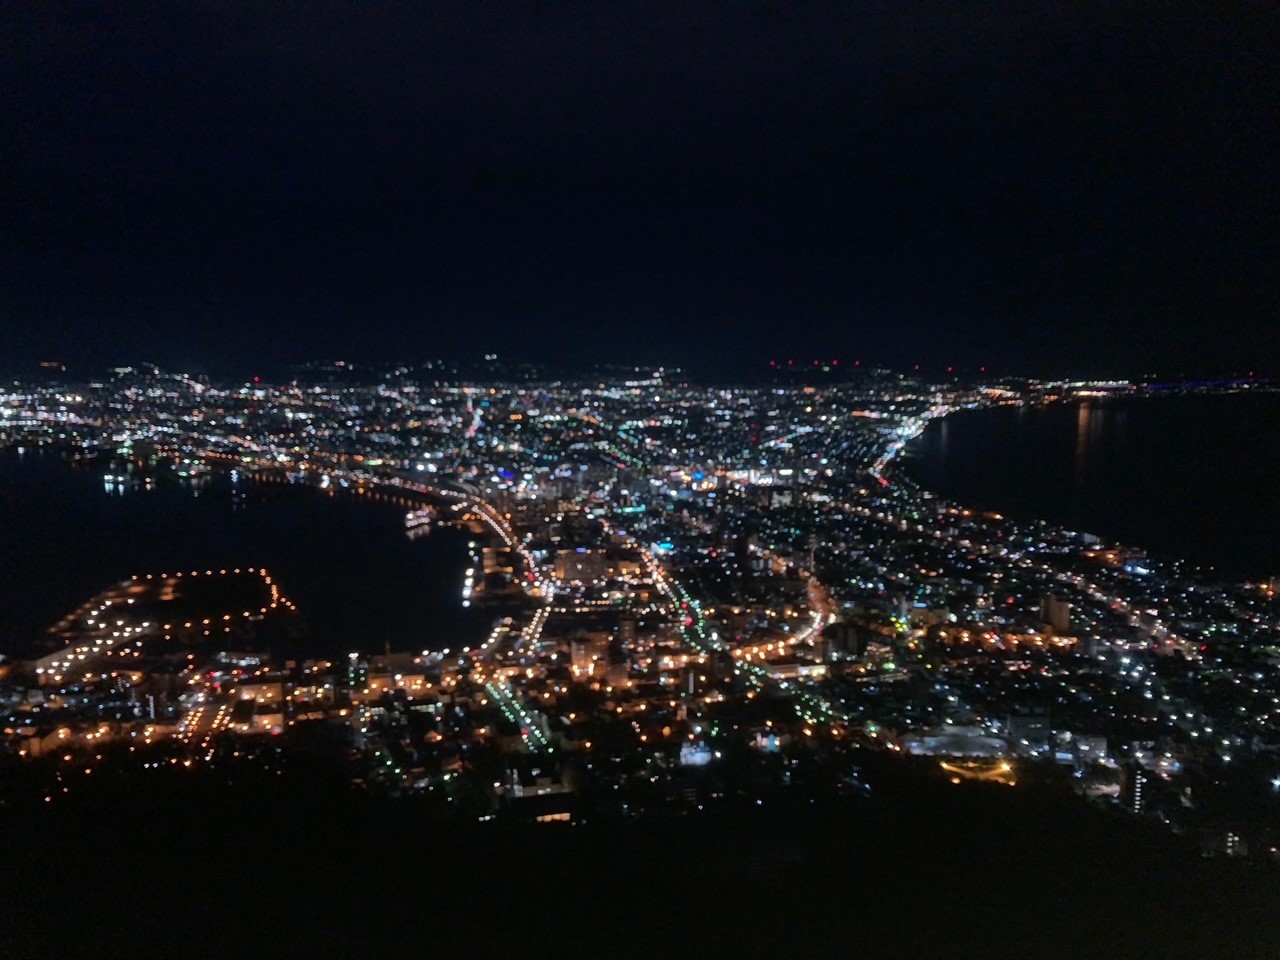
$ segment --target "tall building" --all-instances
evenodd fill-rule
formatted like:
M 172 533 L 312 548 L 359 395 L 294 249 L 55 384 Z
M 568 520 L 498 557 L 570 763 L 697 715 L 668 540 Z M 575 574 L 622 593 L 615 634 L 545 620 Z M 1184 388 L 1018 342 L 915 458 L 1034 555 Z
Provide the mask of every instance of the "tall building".
M 1120 767 L 1120 802 L 1126 809 L 1135 814 L 1142 814 L 1148 809 L 1151 802 L 1151 774 L 1141 767 L 1137 761 L 1131 760 Z
M 624 645 L 630 645 L 635 643 L 636 639 L 636 617 L 628 615 L 620 618 L 617 633 L 619 641 Z
M 626 687 L 630 671 L 630 662 L 628 657 L 619 650 L 615 649 L 610 651 L 607 660 L 606 683 L 609 687 L 616 688 Z
M 1072 604 L 1066 599 L 1050 594 L 1045 594 L 1041 600 L 1041 622 L 1050 627 L 1058 634 L 1065 635 L 1070 633 L 1070 615 Z

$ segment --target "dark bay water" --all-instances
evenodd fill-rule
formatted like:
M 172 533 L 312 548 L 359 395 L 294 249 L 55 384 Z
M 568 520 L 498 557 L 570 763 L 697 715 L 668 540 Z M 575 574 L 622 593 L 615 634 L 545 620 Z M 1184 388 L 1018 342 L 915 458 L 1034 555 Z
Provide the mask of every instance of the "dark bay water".
M 177 486 L 109 493 L 101 469 L 70 467 L 56 453 L 0 451 L 0 653 L 20 649 L 69 611 L 112 583 L 138 573 L 229 567 L 266 566 L 284 593 L 296 603 L 311 636 L 307 645 L 316 656 L 338 656 L 355 649 L 379 653 L 388 641 L 395 650 L 441 649 L 470 643 L 483 636 L 489 624 L 483 613 L 461 607 L 462 578 L 469 556 L 467 533 L 445 527 L 411 541 L 404 533 L 402 508 L 350 496 L 329 496 L 311 488 L 214 477 L 195 489 Z
M 903 467 L 919 482 L 959 502 L 1025 519 L 1039 518 L 1215 568 L 1215 572 L 1234 579 L 1280 575 L 1280 395 L 1256 393 L 1209 396 L 1176 396 L 962 412 L 934 423 L 909 448 Z

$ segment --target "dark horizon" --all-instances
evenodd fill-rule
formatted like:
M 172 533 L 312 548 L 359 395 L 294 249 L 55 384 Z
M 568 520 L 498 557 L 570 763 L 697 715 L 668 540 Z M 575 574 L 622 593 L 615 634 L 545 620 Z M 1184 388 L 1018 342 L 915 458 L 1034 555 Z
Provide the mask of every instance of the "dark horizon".
M 1280 348 L 1275 148 L 1280 91 L 1275 7 L 931 6 L 908 13 L 891 4 L 789 8 L 652 5 L 543 9 L 436 5 L 419 9 L 370 4 L 256 11 L 199 3 L 169 9 L 61 7 L 16 3 L 0 11 L 0 132 L 7 146 L 0 178 L 0 330 L 5 364 L 25 368 L 47 358 L 102 366 L 145 359 L 175 367 L 245 371 L 325 356 L 360 361 L 498 355 L 506 360 L 679 365 L 713 379 L 749 375 L 775 358 L 860 360 L 904 370 L 955 368 L 1032 375 L 1197 376 L 1274 372 Z
M 869 375 L 887 373 L 926 383 L 967 383 L 1037 381 L 1128 381 L 1137 384 L 1204 385 L 1242 383 L 1273 389 L 1278 383 L 1270 369 L 1226 370 L 1203 366 L 1180 369 L 1123 370 L 1117 367 L 1040 367 L 1036 369 L 930 364 L 895 364 L 876 360 L 862 361 L 795 359 L 793 368 L 780 358 L 739 365 L 631 361 L 616 357 L 605 361 L 504 358 L 491 362 L 479 356 L 389 357 L 354 360 L 347 358 L 284 358 L 257 361 L 232 359 L 214 363 L 180 360 L 171 363 L 146 356 L 123 356 L 114 361 L 45 355 L 40 361 L 20 362 L 0 358 L 0 380 L 31 384 L 58 382 L 72 384 L 98 380 L 126 367 L 207 378 L 211 383 L 247 383 L 259 379 L 266 384 L 325 379 L 337 372 L 352 383 L 372 383 L 405 368 L 410 379 L 452 382 L 543 382 L 625 378 L 628 374 L 664 376 L 706 386 L 817 386 L 859 382 Z

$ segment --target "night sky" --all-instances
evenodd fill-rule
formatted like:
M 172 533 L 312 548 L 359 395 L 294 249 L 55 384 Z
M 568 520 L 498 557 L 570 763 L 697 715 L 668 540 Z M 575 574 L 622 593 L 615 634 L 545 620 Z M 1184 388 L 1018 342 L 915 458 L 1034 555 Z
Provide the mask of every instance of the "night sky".
M 1280 140 L 1280 7 L 1267 3 L 644 4 L 108 4 L 32 2 L 0 7 L 0 366 L 53 358 L 99 363 L 147 360 L 219 370 L 325 357 L 367 360 L 440 356 L 676 363 L 727 376 L 793 356 L 1034 372 L 1280 372 L 1278 200 Z

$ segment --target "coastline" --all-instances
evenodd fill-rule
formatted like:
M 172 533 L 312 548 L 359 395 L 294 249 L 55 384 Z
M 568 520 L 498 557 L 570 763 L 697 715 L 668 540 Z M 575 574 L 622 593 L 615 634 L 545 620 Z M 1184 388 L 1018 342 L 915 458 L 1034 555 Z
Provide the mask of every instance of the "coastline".
M 311 648 L 325 655 L 342 654 L 353 640 L 380 651 L 389 640 L 396 649 L 462 646 L 488 632 L 484 617 L 454 604 L 455 581 L 462 586 L 467 536 L 459 530 L 415 541 L 405 533 L 402 508 L 391 500 L 343 489 L 326 491 L 313 484 L 257 483 L 242 475 L 237 494 L 222 476 L 196 496 L 168 483 L 121 492 L 104 489 L 99 470 L 80 470 L 61 460 L 51 444 L 27 451 L 37 471 L 55 471 L 51 489 L 43 472 L 28 476 L 12 457 L 5 513 L 15 521 L 0 561 L 30 580 L 32 595 L 24 599 L 22 608 L 9 611 L 0 634 L 0 651 L 10 655 L 43 638 L 49 626 L 102 590 L 135 572 L 256 565 L 269 568 L 299 607 Z M 357 589 L 374 615 L 355 615 L 340 598 Z M 175 539 L 177 529 L 185 529 L 199 546 L 194 550 Z M 59 494 L 73 497 L 70 516 L 55 504 Z M 53 555 L 61 545 L 71 559 L 56 567 Z M 165 530 L 156 542 L 143 529 Z
M 1198 568 L 1198 578 L 1208 582 L 1227 584 L 1251 583 L 1258 578 L 1280 576 L 1280 570 L 1240 576 L 1217 572 L 1215 563 L 1195 558 L 1193 550 L 1154 546 L 1138 538 L 1124 536 L 1086 522 L 1078 524 L 1006 504 L 977 505 L 968 498 L 948 493 L 919 476 L 914 476 L 903 462 L 903 453 L 923 458 L 922 439 L 929 425 L 965 410 L 992 411 L 1004 406 L 1029 411 L 1044 412 L 1057 407 L 1079 407 L 1095 403 L 1104 409 L 1126 405 L 1146 405 L 1157 401 L 1240 396 L 1280 396 L 1280 386 L 1266 385 L 1238 389 L 1237 382 L 1193 389 L 1174 389 L 1177 385 L 1156 385 L 1127 392 L 1082 392 L 1072 396 L 1026 397 L 1012 405 L 1007 400 L 942 407 L 922 417 L 912 418 L 900 438 L 891 440 L 871 473 L 883 486 L 904 488 L 927 495 L 948 506 L 979 513 L 1000 513 L 1021 524 L 1044 524 L 1062 533 L 1083 535 L 1119 550 L 1152 555 L 1164 562 Z

